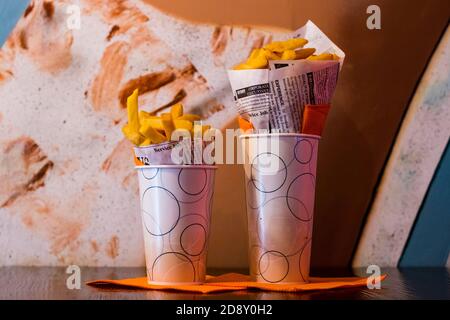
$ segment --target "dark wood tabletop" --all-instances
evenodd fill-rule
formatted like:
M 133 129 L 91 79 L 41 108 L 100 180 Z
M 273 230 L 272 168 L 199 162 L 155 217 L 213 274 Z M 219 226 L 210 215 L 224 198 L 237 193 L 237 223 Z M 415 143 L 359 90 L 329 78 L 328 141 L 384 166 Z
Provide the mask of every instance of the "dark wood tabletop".
M 81 267 L 81 289 L 67 289 L 66 282 L 68 275 L 64 267 L 0 267 L 0 299 L 65 299 L 189 299 L 200 300 L 204 299 L 223 300 L 262 300 L 266 299 L 283 300 L 347 299 L 356 300 L 379 299 L 441 299 L 450 300 L 450 269 L 440 268 L 410 268 L 406 269 L 382 268 L 382 273 L 389 275 L 382 283 L 382 289 L 350 288 L 301 293 L 266 292 L 253 290 L 206 294 L 186 293 L 166 291 L 123 289 L 103 289 L 91 287 L 84 284 L 85 281 L 100 279 L 116 279 L 145 276 L 145 268 Z M 325 269 L 321 270 L 313 270 L 312 276 L 367 276 L 365 270 L 359 269 L 350 270 L 334 269 Z M 245 270 L 228 270 L 213 269 L 208 272 L 215 275 L 229 272 L 245 272 Z

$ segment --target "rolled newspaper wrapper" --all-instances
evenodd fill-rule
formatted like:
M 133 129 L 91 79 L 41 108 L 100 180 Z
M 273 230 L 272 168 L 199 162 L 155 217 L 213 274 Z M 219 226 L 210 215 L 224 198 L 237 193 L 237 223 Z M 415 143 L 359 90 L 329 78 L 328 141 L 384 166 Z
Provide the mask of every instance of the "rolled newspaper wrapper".
M 139 184 L 142 219 L 144 234 L 145 253 L 148 282 L 152 284 L 197 284 L 205 282 L 207 252 L 213 199 L 215 171 L 217 167 L 200 165 L 182 166 L 160 165 L 156 166 L 140 166 L 136 167 L 139 179 Z
M 142 147 L 134 147 L 134 155 L 135 165 L 139 166 L 148 165 L 189 165 L 193 164 L 198 165 L 204 164 L 211 165 L 214 163 L 205 163 L 205 159 L 203 157 L 203 149 L 210 143 L 215 143 L 212 141 L 205 141 L 201 139 L 194 139 L 192 140 L 170 141 Z
M 296 134 L 248 134 L 240 137 L 244 154 L 244 161 L 249 242 L 249 255 L 250 273 L 254 281 L 273 283 L 297 283 L 308 282 L 309 274 L 315 192 L 315 184 L 318 144 L 320 137 L 312 135 Z
M 228 70 L 228 75 L 238 112 L 241 118 L 250 122 L 256 130 L 265 130 L 269 129 L 273 132 L 302 133 L 302 118 L 305 105 L 319 105 L 330 104 L 337 82 L 339 70 L 342 66 L 346 54 L 338 47 L 312 22 L 308 21 L 305 25 L 289 36 L 291 38 L 304 38 L 310 40 L 305 47 L 315 48 L 318 55 L 325 52 L 335 54 L 340 60 L 270 60 L 268 69 L 232 70 Z

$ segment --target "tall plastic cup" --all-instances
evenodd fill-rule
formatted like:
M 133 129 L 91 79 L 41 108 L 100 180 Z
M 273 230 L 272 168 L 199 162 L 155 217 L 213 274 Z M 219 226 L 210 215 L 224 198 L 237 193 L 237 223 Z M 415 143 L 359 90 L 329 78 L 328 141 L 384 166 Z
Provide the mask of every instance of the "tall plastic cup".
M 250 134 L 240 136 L 244 158 L 249 242 L 249 255 L 250 273 L 254 281 L 272 283 L 301 283 L 308 282 L 309 276 L 311 244 L 312 236 L 316 170 L 319 136 L 300 134 Z
M 154 165 L 136 167 L 138 173 L 142 219 L 144 232 L 145 252 L 148 282 L 152 284 L 197 284 L 205 282 L 207 250 L 211 218 L 215 173 L 216 167 L 203 165 Z

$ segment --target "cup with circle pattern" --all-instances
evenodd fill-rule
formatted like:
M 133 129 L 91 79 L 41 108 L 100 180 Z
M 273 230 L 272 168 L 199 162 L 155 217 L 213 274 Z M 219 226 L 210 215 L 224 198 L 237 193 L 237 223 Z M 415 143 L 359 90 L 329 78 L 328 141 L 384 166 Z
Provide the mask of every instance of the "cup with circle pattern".
M 141 212 L 144 234 L 145 253 L 148 282 L 152 284 L 199 284 L 205 282 L 206 268 L 206 262 L 213 196 L 215 172 L 216 167 L 204 165 L 151 165 L 136 167 L 138 173 L 140 194 Z
M 249 134 L 240 136 L 244 158 L 244 164 L 249 242 L 249 257 L 250 273 L 254 281 L 270 283 L 301 283 L 308 282 L 309 274 L 315 192 L 315 181 L 319 136 L 291 133 Z

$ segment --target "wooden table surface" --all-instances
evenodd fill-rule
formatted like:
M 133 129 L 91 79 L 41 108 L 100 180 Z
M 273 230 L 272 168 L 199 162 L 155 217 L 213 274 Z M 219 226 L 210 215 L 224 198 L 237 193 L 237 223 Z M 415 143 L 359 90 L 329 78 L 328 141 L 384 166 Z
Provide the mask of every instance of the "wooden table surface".
M 382 289 L 354 288 L 339 289 L 304 293 L 288 293 L 253 291 L 239 291 L 222 293 L 204 294 L 125 289 L 102 289 L 85 286 L 84 281 L 100 279 L 115 279 L 145 276 L 145 268 L 129 268 L 81 267 L 81 274 L 82 284 L 80 290 L 69 290 L 66 285 L 68 275 L 63 267 L 0 267 L 0 300 L 7 299 L 159 299 L 196 299 L 230 300 L 239 299 L 243 300 L 264 299 L 300 300 L 323 299 L 354 299 L 358 300 L 377 299 L 450 299 L 450 269 L 440 268 L 418 268 L 408 269 L 385 268 L 381 271 L 389 276 L 382 283 Z M 364 270 L 348 270 L 328 269 L 326 270 L 313 270 L 312 275 L 317 276 L 346 276 L 353 275 L 366 276 Z M 212 269 L 209 274 L 219 274 L 227 272 L 243 272 L 243 270 L 224 270 Z

